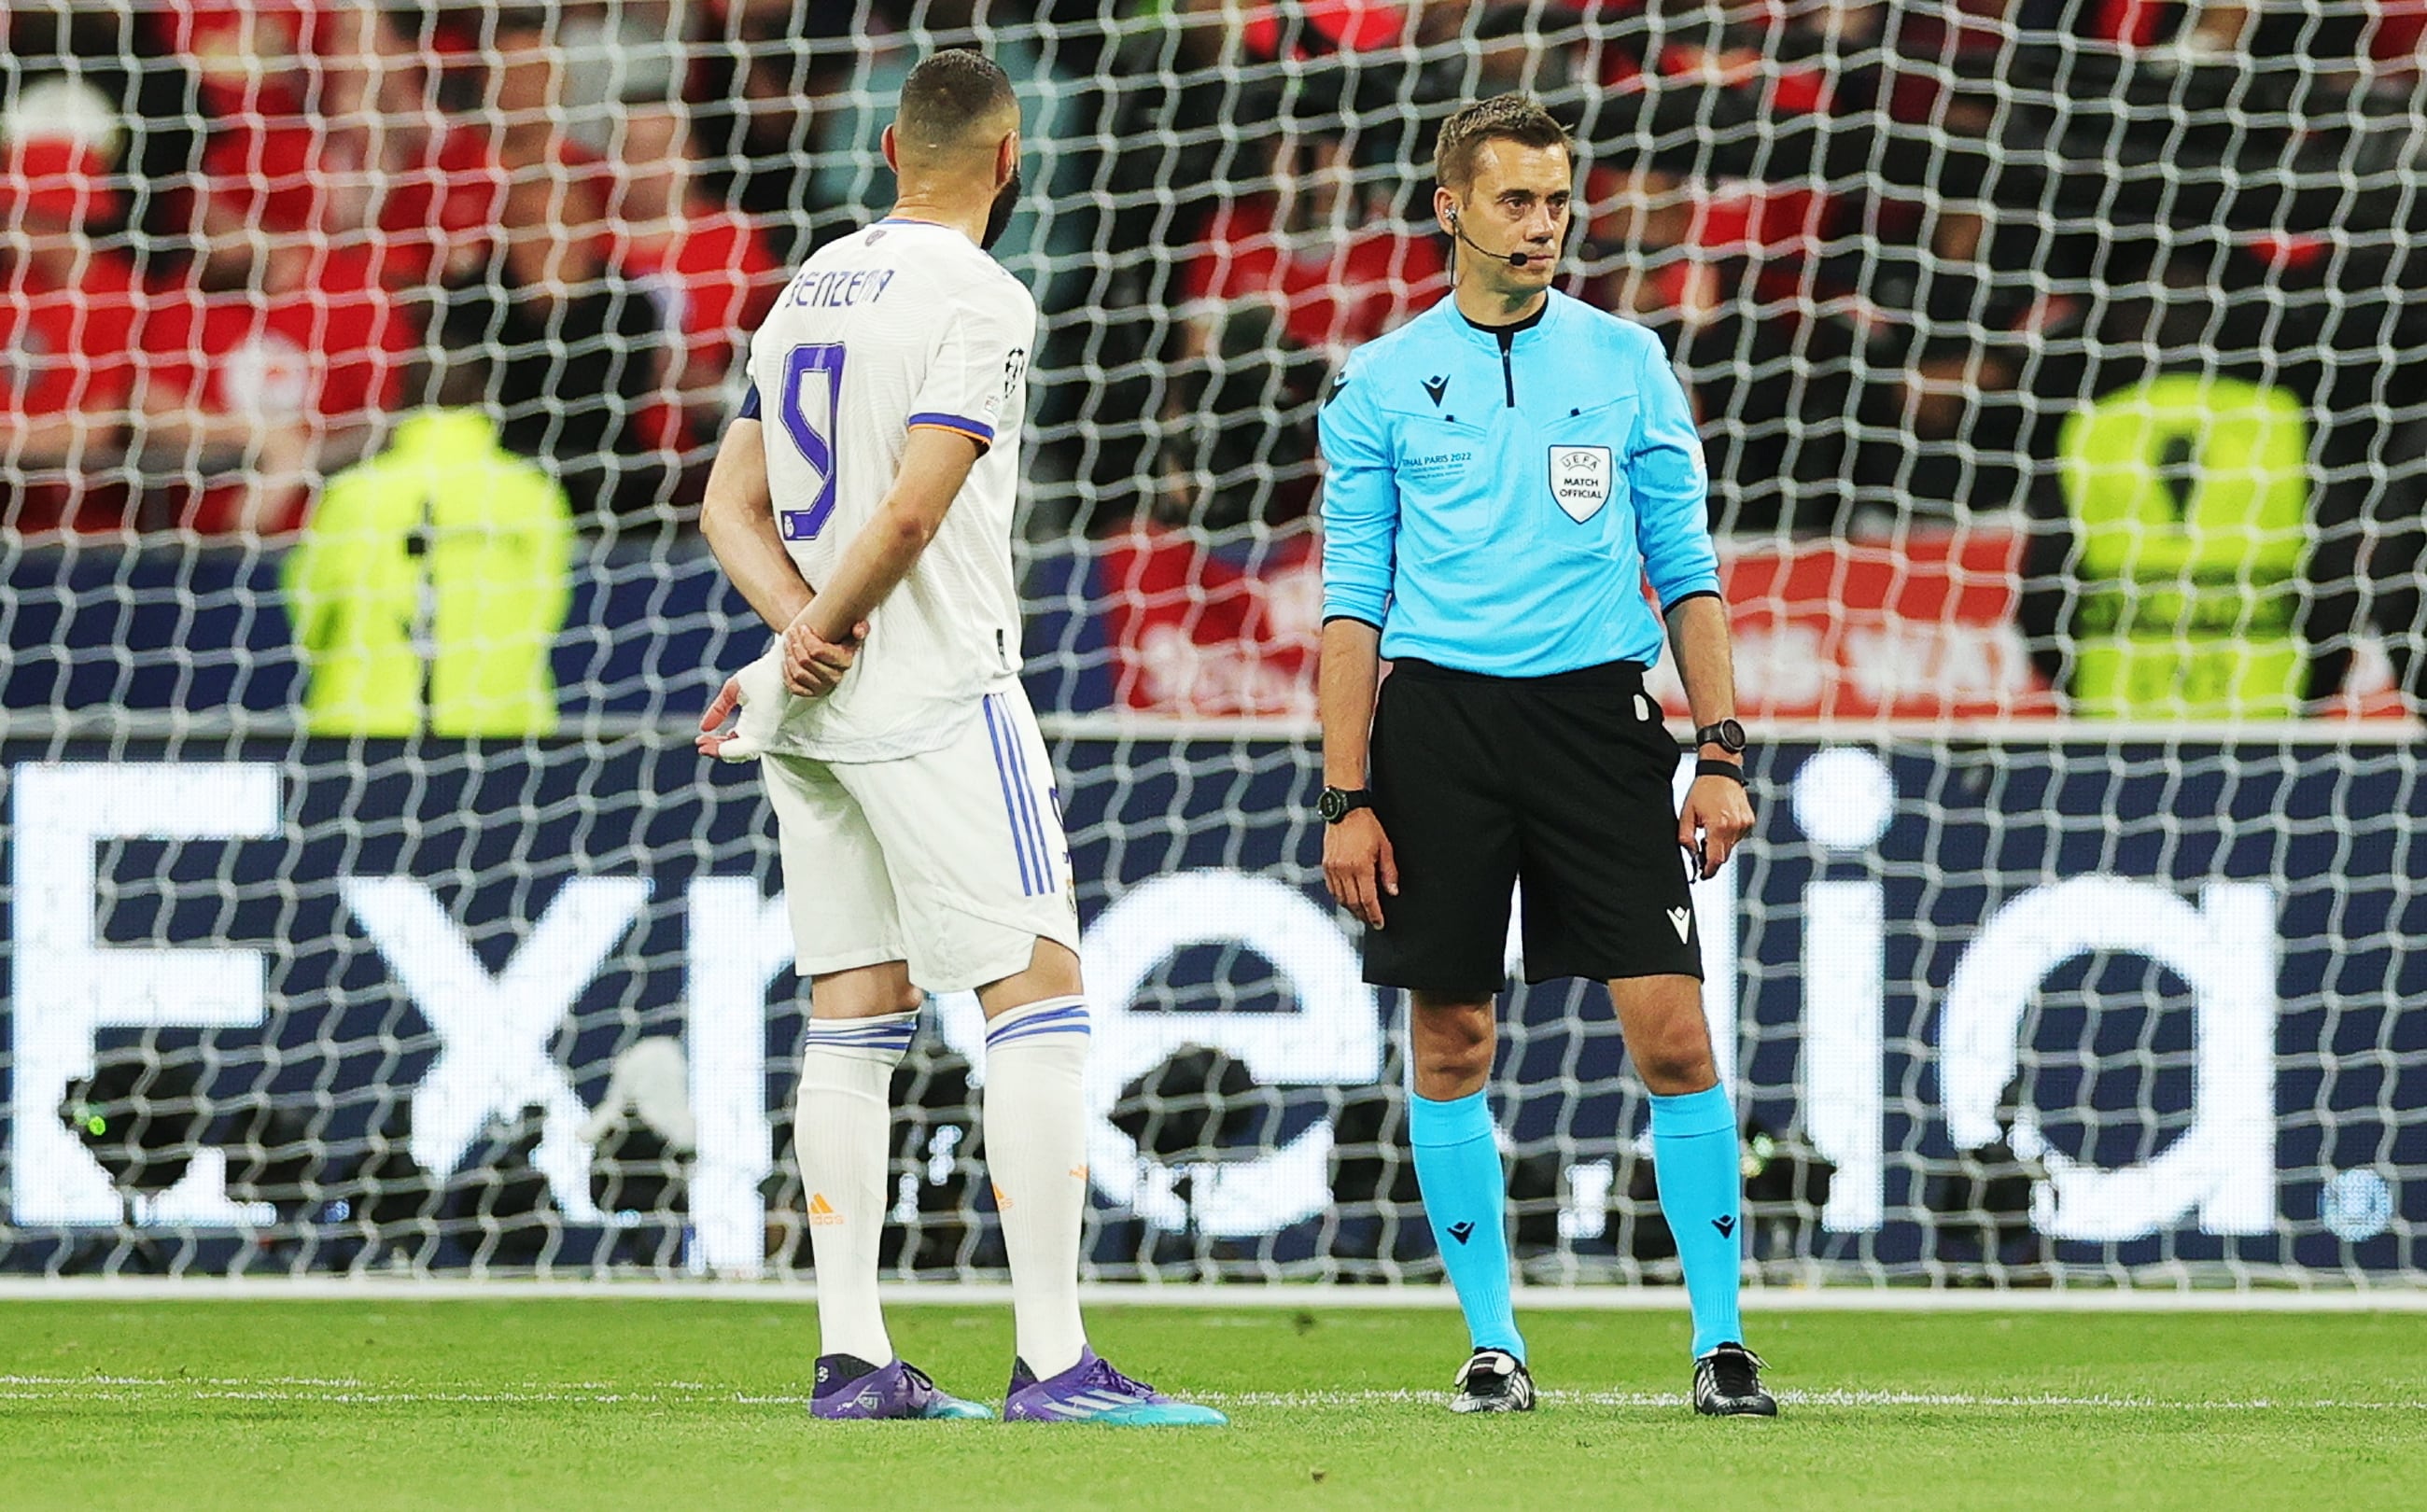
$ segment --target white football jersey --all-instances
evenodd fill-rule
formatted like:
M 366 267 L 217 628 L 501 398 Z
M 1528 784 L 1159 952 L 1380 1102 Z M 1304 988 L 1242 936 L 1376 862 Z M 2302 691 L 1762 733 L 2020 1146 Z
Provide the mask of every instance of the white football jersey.
M 850 543 L 871 520 L 895 481 L 911 428 L 933 425 L 972 437 L 985 447 L 921 557 L 871 617 L 870 635 L 837 691 L 823 699 L 790 699 L 772 749 L 830 760 L 872 761 L 934 750 L 953 740 L 979 709 L 985 691 L 1018 672 L 1020 630 L 1011 545 L 1026 398 L 1025 373 L 1038 318 L 1030 291 L 957 229 L 890 218 L 821 249 L 792 277 L 752 340 L 749 367 L 778 534 L 812 589 L 828 581 Z

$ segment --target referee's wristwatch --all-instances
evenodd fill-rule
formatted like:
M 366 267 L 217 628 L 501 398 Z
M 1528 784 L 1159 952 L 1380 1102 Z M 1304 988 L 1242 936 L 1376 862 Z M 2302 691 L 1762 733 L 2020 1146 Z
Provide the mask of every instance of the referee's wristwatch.
M 1747 750 L 1749 743 L 1747 733 L 1742 723 L 1735 718 L 1726 718 L 1713 723 L 1698 727 L 1693 734 L 1696 749 L 1705 745 L 1718 745 L 1722 751 L 1731 755 L 1740 755 Z
M 1338 824 L 1352 811 L 1372 806 L 1372 797 L 1370 789 L 1346 789 L 1327 786 L 1320 794 L 1315 806 L 1318 817 L 1327 824 Z
M 1703 747 L 1715 745 L 1728 756 L 1740 758 L 1750 743 L 1742 723 L 1734 718 L 1726 718 L 1713 723 L 1698 727 L 1693 735 L 1698 754 Z M 1696 769 L 1697 776 L 1713 775 L 1727 777 L 1741 783 L 1746 781 L 1741 760 L 1699 756 Z

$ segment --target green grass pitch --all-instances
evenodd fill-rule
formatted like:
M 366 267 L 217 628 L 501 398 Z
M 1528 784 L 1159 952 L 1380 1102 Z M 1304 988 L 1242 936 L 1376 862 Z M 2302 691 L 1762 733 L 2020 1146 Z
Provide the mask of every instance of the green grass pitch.
M 371 1512 L 380 1508 L 806 1509 L 1601 1507 L 1830 1512 L 1843 1508 L 2371 1508 L 2427 1505 L 2427 1314 L 1755 1313 L 1751 1330 L 1787 1406 L 1777 1423 L 1698 1421 L 1683 1404 L 1686 1330 L 1681 1312 L 1535 1312 L 1525 1320 L 1545 1406 L 1530 1418 L 1455 1419 L 1440 1404 L 1464 1341 L 1454 1311 L 1097 1308 L 1094 1340 L 1126 1369 L 1227 1407 L 1230 1430 L 1111 1430 L 1075 1426 L 811 1423 L 800 1406 L 815 1338 L 812 1308 L 751 1301 L 530 1298 L 486 1301 L 0 1301 L 0 1508 L 68 1512 Z M 1000 1397 L 1011 1353 L 1006 1309 L 918 1306 L 892 1310 L 896 1345 L 961 1394 Z

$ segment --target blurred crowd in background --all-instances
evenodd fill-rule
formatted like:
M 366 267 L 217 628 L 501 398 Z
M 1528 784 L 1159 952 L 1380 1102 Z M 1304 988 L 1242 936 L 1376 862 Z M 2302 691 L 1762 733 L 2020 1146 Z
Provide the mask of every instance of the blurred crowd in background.
M 2309 0 L 2289 7 L 2169 0 L 600 0 L 540 7 L 294 0 L 165 0 L 160 5 L 9 7 L 0 218 L 0 443 L 14 530 L 272 538 L 304 524 L 325 481 L 389 443 L 390 418 L 449 395 L 494 417 L 498 446 L 552 475 L 589 530 L 680 529 L 732 399 L 748 331 L 799 258 L 883 210 L 891 187 L 874 146 L 901 73 L 939 41 L 984 44 L 1022 82 L 1030 193 L 1002 253 L 1038 294 L 1048 328 L 1034 373 L 1031 535 L 1110 534 L 1144 522 L 1284 528 L 1312 506 L 1314 400 L 1340 356 L 1440 295 L 1449 251 L 1429 219 L 1431 133 L 1460 101 L 1512 88 L 1539 93 L 1577 134 L 1580 197 L 1569 287 L 1659 330 L 1687 375 L 1713 462 L 1715 524 L 1738 533 L 1849 532 L 2028 508 L 2064 418 L 2105 389 L 2174 363 L 2246 375 L 2298 398 L 2320 516 L 2413 512 L 2427 395 L 2422 196 L 2427 0 Z

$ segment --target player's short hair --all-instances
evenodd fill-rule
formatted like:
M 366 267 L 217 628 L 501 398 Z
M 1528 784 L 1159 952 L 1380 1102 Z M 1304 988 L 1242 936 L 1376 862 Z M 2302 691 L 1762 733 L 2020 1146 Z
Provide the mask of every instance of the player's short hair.
M 953 49 L 936 53 L 914 66 L 903 84 L 895 125 L 897 137 L 921 145 L 939 147 L 959 143 L 975 128 L 1007 111 L 1017 116 L 1018 105 L 1009 77 L 1000 66 L 975 50 Z
M 1507 140 L 1536 149 L 1559 148 L 1573 161 L 1574 151 L 1566 129 L 1535 99 L 1523 93 L 1512 92 L 1488 98 L 1461 108 L 1442 124 L 1436 140 L 1434 157 L 1435 176 L 1442 187 L 1461 191 L 1472 183 L 1480 148 L 1490 140 Z

